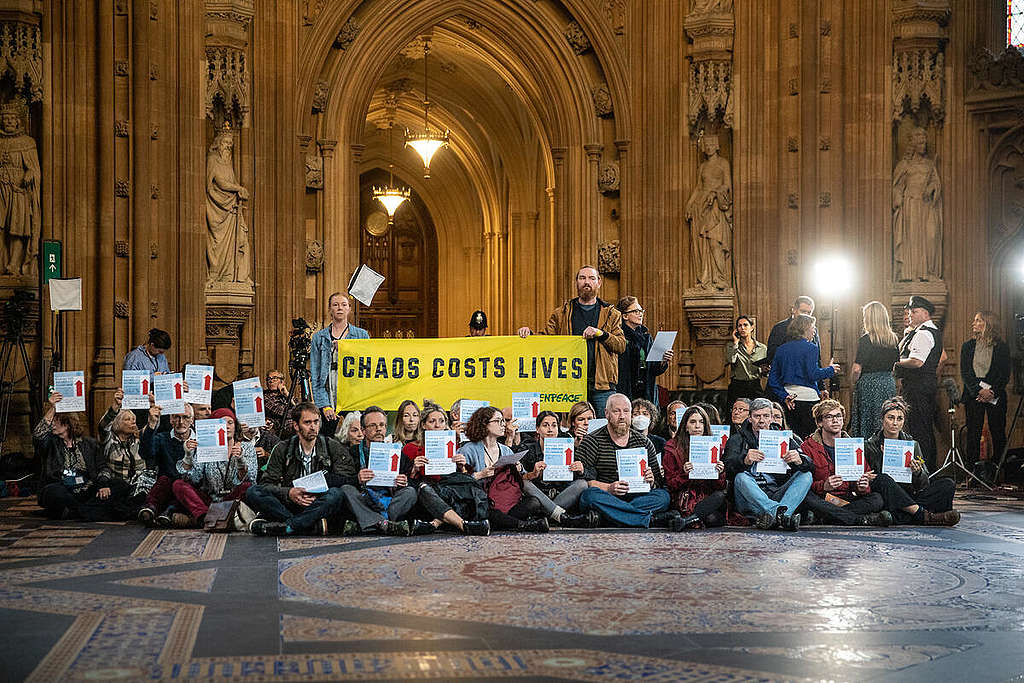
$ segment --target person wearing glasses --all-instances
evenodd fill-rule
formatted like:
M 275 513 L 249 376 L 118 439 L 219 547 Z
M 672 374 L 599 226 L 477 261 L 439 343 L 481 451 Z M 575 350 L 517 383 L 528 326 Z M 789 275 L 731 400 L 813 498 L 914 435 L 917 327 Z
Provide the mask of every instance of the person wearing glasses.
M 266 389 L 264 393 L 264 406 L 267 428 L 280 437 L 285 427 L 286 418 L 292 406 L 292 402 L 288 392 L 288 388 L 285 383 L 285 376 L 282 371 L 274 369 L 268 372 L 265 378 L 266 382 Z
M 352 306 L 347 293 L 335 292 L 328 297 L 328 309 L 330 322 L 327 326 L 313 334 L 311 340 L 310 366 L 312 398 L 322 413 L 323 420 L 321 433 L 325 436 L 333 436 L 338 426 L 339 416 L 335 413 L 338 378 L 338 341 L 345 339 L 369 339 L 369 332 L 348 322 Z
M 625 394 L 631 399 L 641 398 L 656 403 L 656 378 L 667 370 L 674 353 L 670 348 L 665 354 L 664 360 L 656 362 L 647 362 L 646 358 L 654 341 L 653 337 L 643 323 L 645 311 L 634 296 L 626 296 L 619 300 L 616 307 L 622 315 L 622 329 L 626 342 L 626 348 L 618 357 L 619 379 L 617 386 L 620 392 Z
M 732 406 L 737 398 L 755 399 L 763 395 L 760 378 L 762 364 L 767 362 L 767 346 L 755 339 L 755 328 L 753 319 L 745 314 L 737 317 L 731 340 L 726 345 L 724 349 L 725 362 L 730 368 L 731 379 L 728 387 L 727 404 Z
M 489 501 L 488 518 L 492 529 L 531 532 L 548 532 L 549 526 L 543 507 L 537 498 L 524 493 L 521 465 L 517 463 L 498 467 L 497 463 L 501 457 L 513 455 L 511 449 L 498 441 L 506 432 L 506 420 L 499 409 L 488 405 L 474 412 L 465 428 L 466 435 L 470 441 L 459 448 L 457 452 L 465 456 L 466 468 L 487 492 Z

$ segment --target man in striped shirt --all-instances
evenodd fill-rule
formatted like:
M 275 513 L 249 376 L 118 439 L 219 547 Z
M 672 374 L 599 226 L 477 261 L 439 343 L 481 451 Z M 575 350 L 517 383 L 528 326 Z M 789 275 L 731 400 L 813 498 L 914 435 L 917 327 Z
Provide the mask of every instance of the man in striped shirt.
M 583 438 L 577 447 L 576 457 L 584 466 L 584 477 L 590 486 L 581 496 L 579 504 L 582 511 L 595 510 L 612 526 L 636 527 L 667 527 L 674 531 L 681 531 L 683 527 L 682 519 L 678 512 L 669 510 L 670 499 L 652 442 L 640 432 L 631 428 L 632 407 L 629 398 L 619 392 L 607 398 L 605 413 L 608 424 Z M 629 493 L 629 484 L 620 477 L 617 459 L 617 450 L 643 448 L 646 456 L 640 469 L 644 479 L 650 486 L 651 491 Z

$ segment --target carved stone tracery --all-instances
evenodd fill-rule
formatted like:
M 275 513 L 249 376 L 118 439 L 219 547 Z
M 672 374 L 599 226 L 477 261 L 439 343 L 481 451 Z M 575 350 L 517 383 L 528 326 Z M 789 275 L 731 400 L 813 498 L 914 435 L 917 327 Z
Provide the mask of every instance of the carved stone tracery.
M 206 48 L 207 67 L 207 78 L 205 98 L 205 113 L 213 119 L 215 113 L 215 102 L 220 99 L 226 111 L 236 110 L 242 125 L 248 122 L 250 110 L 249 76 L 246 57 L 244 51 L 233 48 L 220 46 Z
M 43 94 L 43 68 L 41 42 L 41 33 L 39 25 L 18 21 L 2 21 L 0 25 L 0 73 L 11 73 L 19 90 L 23 88 L 33 102 L 41 101 Z
M 893 102 L 892 119 L 898 120 L 909 114 L 916 114 L 924 102 L 929 103 L 931 114 L 937 122 L 941 122 L 945 114 L 945 57 L 944 52 L 947 35 L 946 25 L 951 12 L 949 0 L 897 0 L 893 10 Z
M 688 57 L 690 61 L 689 78 L 689 106 L 687 117 L 692 131 L 698 128 L 698 119 L 704 114 L 709 121 L 720 121 L 730 128 L 733 124 L 732 69 L 732 57 L 734 30 L 734 16 L 731 2 L 711 2 L 700 0 L 693 3 L 693 9 L 684 22 L 687 35 L 692 42 Z
M 604 194 L 608 194 L 617 193 L 620 189 L 620 175 L 618 162 L 610 161 L 601 164 L 599 167 L 598 180 L 598 190 Z

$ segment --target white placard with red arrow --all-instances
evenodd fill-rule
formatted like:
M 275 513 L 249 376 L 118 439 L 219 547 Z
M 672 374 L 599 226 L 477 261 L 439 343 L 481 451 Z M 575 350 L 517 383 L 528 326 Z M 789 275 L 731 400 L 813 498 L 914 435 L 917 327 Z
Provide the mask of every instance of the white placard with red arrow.
M 731 435 L 730 425 L 716 425 L 712 424 L 710 427 L 711 435 L 719 439 L 720 445 L 719 452 L 719 458 L 724 459 L 726 452 L 727 443 Z
M 616 458 L 619 480 L 624 481 L 628 484 L 628 493 L 645 493 L 650 491 L 650 485 L 644 478 L 649 467 L 647 450 L 641 447 L 616 450 Z
M 863 438 L 835 438 L 835 473 L 845 481 L 858 481 L 865 472 L 864 459 L 864 443 Z
M 131 410 L 146 409 L 150 408 L 149 399 L 149 394 L 152 390 L 152 374 L 146 370 L 123 370 L 122 375 L 122 389 L 124 393 L 122 408 Z
M 251 427 L 262 427 L 266 425 L 264 398 L 264 393 L 261 386 L 236 387 L 234 395 L 236 414 L 239 422 Z
M 519 432 L 536 432 L 536 422 L 540 408 L 540 392 L 512 393 L 512 404 L 513 418 L 517 423 Z
M 60 393 L 63 398 L 55 405 L 55 411 L 59 413 L 82 412 L 86 410 L 85 401 L 85 388 L 84 371 L 54 372 L 54 391 Z
M 720 436 L 710 435 L 690 436 L 689 443 L 689 461 L 693 464 L 693 468 L 689 474 L 689 479 L 700 480 L 715 480 L 719 478 L 719 473 L 715 465 L 722 461 L 722 442 Z
M 884 439 L 882 471 L 898 483 L 912 483 L 913 474 L 912 467 L 916 445 L 916 441 L 908 440 Z
M 543 481 L 547 482 L 560 481 L 573 481 L 573 473 L 569 468 L 574 459 L 575 440 L 571 438 L 544 438 L 544 445 L 543 458 L 546 466 L 543 472 Z
M 154 374 L 153 381 L 153 387 L 155 402 L 162 410 L 165 415 L 185 414 L 183 378 L 181 373 Z
M 763 452 L 765 456 L 763 460 L 756 463 L 756 472 L 761 473 L 783 474 L 787 472 L 789 467 L 782 457 L 787 453 L 792 432 L 788 430 L 763 430 L 758 431 L 759 443 L 759 450 Z
M 209 405 L 212 400 L 212 388 L 214 371 L 213 366 L 186 364 L 184 372 L 184 381 L 189 386 L 185 394 L 185 401 L 189 403 Z
M 441 475 L 450 474 L 456 471 L 456 465 L 453 458 L 455 454 L 457 445 L 456 434 L 454 430 L 432 430 L 424 432 L 424 445 L 427 462 L 423 473 L 427 475 Z
M 207 462 L 227 462 L 229 450 L 227 445 L 228 439 L 227 419 L 205 419 L 197 420 L 195 424 L 197 445 L 195 461 L 198 465 Z
M 368 459 L 368 468 L 373 471 L 374 477 L 367 482 L 366 486 L 391 487 L 395 486 L 395 481 L 399 473 L 402 443 L 371 442 Z

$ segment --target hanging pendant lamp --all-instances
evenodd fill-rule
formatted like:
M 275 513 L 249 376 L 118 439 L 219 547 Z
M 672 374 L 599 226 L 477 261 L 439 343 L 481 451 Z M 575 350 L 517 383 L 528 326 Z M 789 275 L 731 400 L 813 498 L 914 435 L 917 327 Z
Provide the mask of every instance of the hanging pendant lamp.
M 416 134 L 406 128 L 405 139 L 405 146 L 413 148 L 421 158 L 424 166 L 424 178 L 430 179 L 430 162 L 435 153 L 442 147 L 448 147 L 450 131 L 446 129 L 443 134 L 431 131 L 428 119 L 429 107 L 427 61 L 430 48 L 429 40 L 424 37 L 424 132 Z
M 385 187 L 373 187 L 372 192 L 373 197 L 383 205 L 388 215 L 388 226 L 393 225 L 395 212 L 406 200 L 410 198 L 411 192 L 409 188 L 399 188 L 395 186 L 393 171 L 394 166 L 393 161 L 389 158 L 389 184 Z M 389 121 L 388 144 L 388 155 L 392 156 L 392 143 L 393 121 Z

